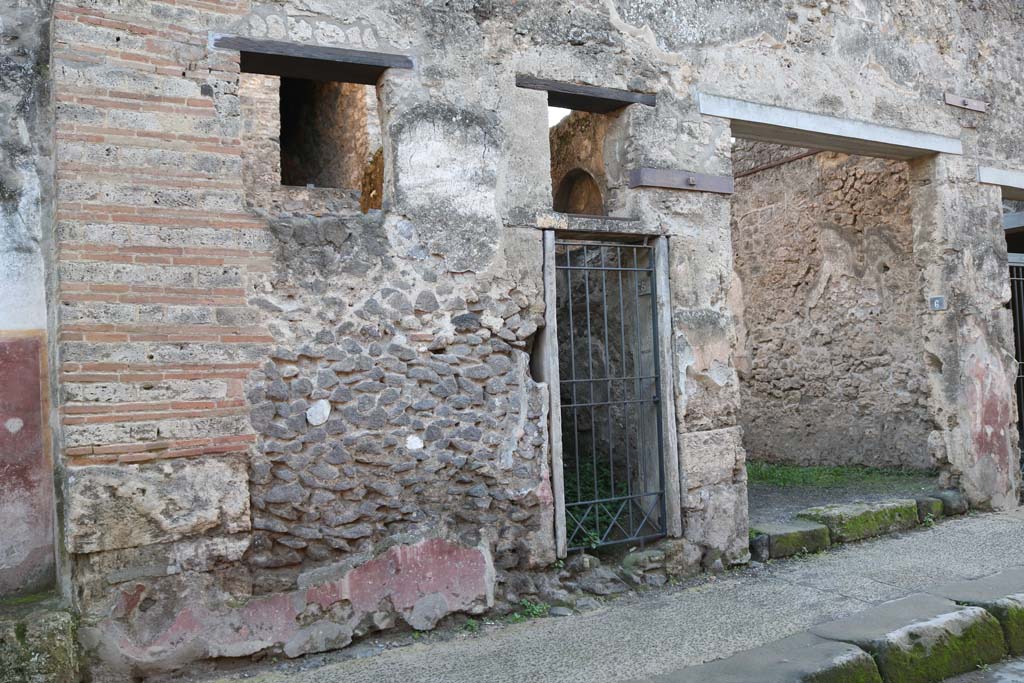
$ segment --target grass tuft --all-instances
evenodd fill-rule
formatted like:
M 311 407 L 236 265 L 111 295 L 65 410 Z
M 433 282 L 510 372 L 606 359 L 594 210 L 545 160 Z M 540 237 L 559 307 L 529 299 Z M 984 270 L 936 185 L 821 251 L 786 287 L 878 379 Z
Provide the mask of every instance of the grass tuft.
M 783 487 L 839 488 L 851 486 L 865 487 L 890 485 L 924 479 L 934 476 L 933 472 L 915 470 L 870 468 L 857 466 L 802 466 L 751 461 L 747 463 L 748 482 Z

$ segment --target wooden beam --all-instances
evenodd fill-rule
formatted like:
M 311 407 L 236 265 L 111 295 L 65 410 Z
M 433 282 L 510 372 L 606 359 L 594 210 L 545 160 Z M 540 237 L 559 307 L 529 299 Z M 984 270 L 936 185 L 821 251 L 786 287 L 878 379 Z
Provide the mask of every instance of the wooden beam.
M 664 236 L 658 236 L 654 242 L 655 267 L 654 271 L 656 296 L 658 356 L 659 360 L 659 392 L 663 434 L 665 489 L 665 505 L 667 513 L 666 530 L 670 537 L 683 537 L 682 506 L 682 489 L 678 440 L 678 426 L 676 422 L 675 367 L 675 357 L 673 352 L 672 313 L 669 272 L 669 240 Z
M 545 325 L 541 332 L 542 380 L 548 385 L 549 399 L 549 445 L 551 457 L 551 485 L 554 502 L 554 527 L 556 553 L 559 558 L 567 557 L 567 536 L 561 425 L 560 380 L 557 334 L 555 240 L 555 232 L 547 229 L 544 233 L 543 246 L 543 278 L 545 309 Z
M 412 69 L 413 59 L 404 55 L 326 47 L 276 41 L 258 40 L 236 36 L 214 35 L 212 41 L 213 47 L 240 51 L 240 71 L 244 72 L 321 81 L 336 81 L 375 85 L 385 70 L 389 68 Z
M 641 104 L 653 107 L 656 103 L 656 95 L 611 88 L 568 83 L 538 78 L 526 75 L 517 75 L 516 85 L 521 88 L 544 91 L 548 93 L 548 106 L 598 113 L 608 113 L 632 104 Z

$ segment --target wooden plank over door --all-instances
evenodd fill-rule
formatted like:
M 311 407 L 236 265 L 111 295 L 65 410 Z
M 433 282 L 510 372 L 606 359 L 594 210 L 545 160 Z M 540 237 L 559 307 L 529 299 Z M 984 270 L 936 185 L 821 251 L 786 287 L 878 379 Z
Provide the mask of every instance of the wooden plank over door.
M 656 103 L 656 95 L 612 88 L 576 84 L 538 78 L 526 75 L 518 75 L 516 79 L 517 87 L 548 92 L 548 102 L 549 106 L 603 114 L 615 111 L 631 104 L 641 104 L 654 107 Z
M 389 68 L 412 69 L 413 60 L 405 55 L 326 47 L 277 41 L 259 40 L 234 36 L 216 35 L 211 39 L 215 48 L 240 51 L 240 66 L 242 72 L 321 81 L 336 81 L 371 85 L 375 85 L 385 70 Z
M 557 334 L 555 246 L 556 236 L 554 230 L 545 230 L 543 244 L 543 271 L 545 314 L 545 325 L 540 339 L 542 355 L 541 379 L 549 386 L 549 444 L 551 451 L 551 483 L 555 509 L 555 530 L 556 552 L 559 559 L 567 556 L 567 540 L 562 441 L 559 358 Z
M 665 504 L 667 512 L 666 530 L 669 537 L 681 537 L 683 533 L 682 518 L 682 492 L 675 404 L 673 343 L 669 267 L 669 240 L 663 236 L 655 238 L 655 271 L 657 300 L 656 305 L 658 316 L 656 332 L 659 338 L 659 391 L 663 424 L 663 457 L 665 472 Z

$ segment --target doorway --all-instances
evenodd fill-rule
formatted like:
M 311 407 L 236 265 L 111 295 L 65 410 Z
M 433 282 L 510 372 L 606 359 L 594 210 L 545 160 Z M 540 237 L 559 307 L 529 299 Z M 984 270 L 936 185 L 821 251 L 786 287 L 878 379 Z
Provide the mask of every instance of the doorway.
M 555 296 L 566 540 L 569 551 L 627 543 L 641 543 L 666 535 L 665 475 L 657 307 L 654 246 L 645 240 L 636 243 L 559 239 L 554 242 Z

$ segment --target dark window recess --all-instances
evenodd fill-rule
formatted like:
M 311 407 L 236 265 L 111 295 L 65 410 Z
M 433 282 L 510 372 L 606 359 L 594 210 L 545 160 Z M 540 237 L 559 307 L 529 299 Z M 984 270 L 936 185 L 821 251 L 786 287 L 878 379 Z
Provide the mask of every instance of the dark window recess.
M 605 142 L 612 124 L 623 108 L 632 105 L 655 106 L 656 95 L 609 88 L 553 81 L 520 74 L 517 78 L 518 88 L 546 91 L 549 105 L 549 144 L 551 167 L 553 210 L 561 213 L 594 216 L 607 216 L 607 210 L 604 196 L 608 186 L 604 157 Z M 571 110 L 571 114 L 558 119 L 554 110 Z
M 598 216 L 606 215 L 601 189 L 593 177 L 588 172 L 581 169 L 574 169 L 565 175 L 555 193 L 553 207 L 555 211 L 565 213 Z
M 363 176 L 375 150 L 369 149 L 365 86 L 350 83 L 314 81 L 302 79 L 282 78 L 280 89 L 281 129 L 280 133 L 282 184 L 287 185 L 341 188 L 356 190 L 361 189 Z

